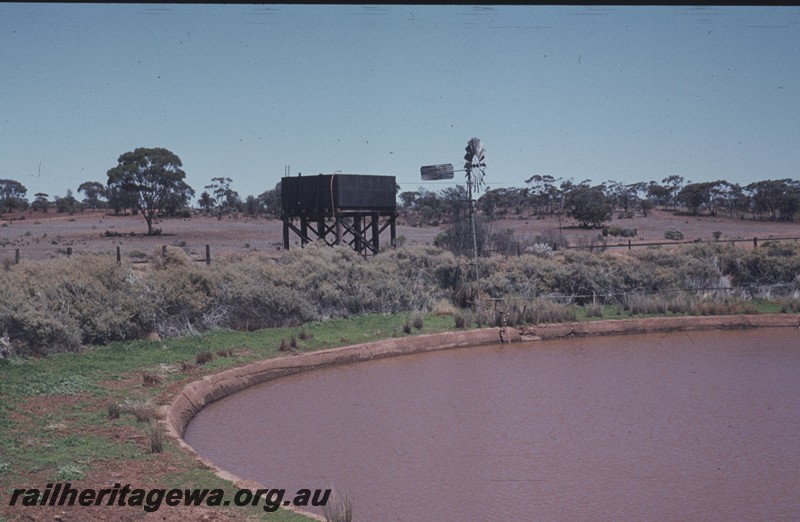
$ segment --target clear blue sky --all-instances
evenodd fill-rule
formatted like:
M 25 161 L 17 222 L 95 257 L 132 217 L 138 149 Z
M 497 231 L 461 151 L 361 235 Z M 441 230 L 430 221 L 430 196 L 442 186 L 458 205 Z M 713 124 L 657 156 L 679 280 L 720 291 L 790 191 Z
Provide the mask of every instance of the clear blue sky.
M 420 181 L 420 165 L 452 162 L 460 167 L 467 140 L 479 136 L 487 147 L 487 184 L 491 187 L 521 186 L 533 174 L 547 174 L 566 179 L 627 182 L 657 180 L 676 173 L 692 181 L 726 180 L 743 184 L 760 179 L 800 178 L 800 7 L 607 6 L 313 5 L 28 4 L 0 3 L 0 178 L 17 179 L 28 188 L 29 201 L 37 191 L 60 196 L 87 180 L 107 182 L 106 171 L 117 164 L 118 155 L 139 147 L 165 147 L 181 157 L 189 184 L 199 193 L 216 176 L 230 177 L 242 197 L 275 187 L 289 164 L 292 174 L 343 173 L 395 175 L 403 190 L 446 187 Z

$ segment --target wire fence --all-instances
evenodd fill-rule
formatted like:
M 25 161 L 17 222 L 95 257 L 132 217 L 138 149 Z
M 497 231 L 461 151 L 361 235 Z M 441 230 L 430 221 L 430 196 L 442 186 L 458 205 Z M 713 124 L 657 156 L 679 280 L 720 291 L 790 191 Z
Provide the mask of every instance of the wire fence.
M 723 296 L 740 297 L 748 299 L 767 299 L 775 297 L 784 297 L 796 294 L 800 297 L 800 285 L 796 283 L 774 283 L 776 284 L 727 286 L 708 286 L 692 288 L 654 289 L 637 289 L 614 291 L 599 291 L 590 293 L 574 294 L 547 293 L 532 297 L 482 297 L 481 299 L 493 303 L 524 302 L 534 302 L 538 300 L 547 300 L 564 304 L 569 304 L 588 301 L 603 303 L 623 303 L 630 297 L 635 297 L 665 295 L 669 296 L 676 295 L 713 296 L 719 297 Z
M 197 257 L 189 256 L 195 262 L 205 263 L 206 265 L 210 265 L 212 260 L 210 244 L 205 244 L 205 257 Z M 145 264 L 150 262 L 149 256 L 145 255 L 139 256 L 129 256 L 129 262 L 135 264 Z M 79 254 L 70 246 L 56 251 L 59 255 L 70 257 L 74 254 Z M 19 264 L 22 259 L 22 249 L 15 247 L 14 254 L 14 263 Z M 121 264 L 123 255 L 122 248 L 117 245 L 115 254 L 117 263 Z M 161 250 L 161 257 L 167 257 L 168 245 L 162 245 Z M 142 253 L 137 250 L 131 250 L 130 254 Z M 184 249 L 184 247 L 179 247 L 172 245 L 176 248 Z M 96 251 L 90 251 L 93 253 L 99 253 Z
M 758 236 L 751 239 L 704 240 L 680 240 L 660 242 L 633 242 L 629 239 L 626 243 L 615 243 L 617 244 L 602 243 L 596 244 L 594 248 L 626 248 L 630 250 L 635 247 L 663 246 L 670 245 L 699 244 L 719 244 L 752 243 L 754 248 L 758 248 L 759 240 Z M 769 237 L 767 238 L 761 238 L 761 242 L 772 241 L 795 241 L 800 240 L 800 237 Z M 583 245 L 575 245 L 561 248 L 568 249 L 585 249 L 589 247 Z

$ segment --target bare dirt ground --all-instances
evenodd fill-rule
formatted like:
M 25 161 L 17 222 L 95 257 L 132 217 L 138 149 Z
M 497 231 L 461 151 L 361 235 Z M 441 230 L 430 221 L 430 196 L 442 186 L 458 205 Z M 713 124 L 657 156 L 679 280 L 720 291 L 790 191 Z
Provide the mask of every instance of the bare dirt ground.
M 787 222 L 763 221 L 716 216 L 693 216 L 662 210 L 653 210 L 646 218 L 638 214 L 634 217 L 620 219 L 615 216 L 606 226 L 637 229 L 637 236 L 632 239 L 632 244 L 641 243 L 664 242 L 664 232 L 669 229 L 676 229 L 682 232 L 686 241 L 703 240 L 713 240 L 713 232 L 717 231 L 721 232 L 720 240 L 747 239 L 758 237 L 759 241 L 773 237 L 800 237 L 800 222 Z M 533 238 L 547 230 L 559 230 L 558 218 L 548 217 L 544 219 L 504 220 L 495 221 L 492 226 L 495 232 L 508 228 L 513 230 L 517 239 Z M 588 230 L 579 228 L 577 223 L 571 219 L 564 219 L 561 224 L 564 237 L 574 246 L 580 237 L 596 237 L 601 230 Z M 608 244 L 627 243 L 627 238 L 608 236 Z
M 197 259 L 205 259 L 205 244 L 210 245 L 212 257 L 233 253 L 264 252 L 279 255 L 282 248 L 282 225 L 281 220 L 230 216 L 221 218 L 202 216 L 160 220 L 154 226 L 163 230 L 160 236 L 147 236 L 145 221 L 141 216 L 116 216 L 100 211 L 87 211 L 71 215 L 50 213 L 46 214 L 28 212 L 17 216 L 3 215 L 0 219 L 0 259 L 14 259 L 18 248 L 22 259 L 45 259 L 63 256 L 70 247 L 73 253 L 106 253 L 114 255 L 119 245 L 122 256 L 133 258 L 154 254 L 164 245 L 180 246 Z M 626 219 L 613 218 L 607 226 L 637 229 L 638 235 L 632 239 L 632 244 L 664 241 L 664 231 L 671 228 L 681 230 L 685 240 L 712 240 L 714 231 L 720 231 L 722 240 L 759 238 L 759 242 L 772 237 L 800 237 L 800 223 L 745 220 L 727 217 L 691 216 L 655 209 L 648 217 L 638 216 Z M 546 218 L 506 219 L 491 222 L 491 229 L 495 232 L 512 229 L 516 240 L 531 241 L 538 235 L 561 228 L 564 237 L 573 245 L 582 239 L 596 238 L 600 231 L 580 229 L 573 219 Z M 398 220 L 397 237 L 407 245 L 432 243 L 437 235 L 446 225 L 438 227 L 407 227 L 401 216 Z M 627 238 L 608 236 L 608 244 L 627 243 Z M 292 248 L 299 247 L 298 238 L 292 234 Z M 380 240 L 388 244 L 388 232 L 384 232 Z

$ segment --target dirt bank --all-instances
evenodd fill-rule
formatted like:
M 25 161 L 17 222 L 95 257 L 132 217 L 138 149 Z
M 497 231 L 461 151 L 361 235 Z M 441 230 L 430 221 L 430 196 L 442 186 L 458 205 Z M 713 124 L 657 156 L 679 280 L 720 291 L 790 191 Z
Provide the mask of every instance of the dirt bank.
M 783 314 L 777 315 L 747 315 L 704 317 L 662 317 L 553 324 L 544 324 L 520 328 L 492 328 L 385 340 L 294 356 L 267 360 L 207 376 L 186 386 L 169 405 L 164 407 L 163 416 L 166 430 L 180 446 L 221 477 L 242 488 L 260 488 L 258 484 L 240 478 L 219 468 L 199 455 L 181 438 L 188 423 L 205 405 L 254 385 L 284 376 L 328 366 L 414 353 L 480 345 L 495 344 L 499 342 L 558 338 L 572 336 L 607 335 L 685 330 L 727 329 L 765 327 L 787 327 L 800 328 L 800 316 Z M 303 512 L 314 519 L 319 517 Z

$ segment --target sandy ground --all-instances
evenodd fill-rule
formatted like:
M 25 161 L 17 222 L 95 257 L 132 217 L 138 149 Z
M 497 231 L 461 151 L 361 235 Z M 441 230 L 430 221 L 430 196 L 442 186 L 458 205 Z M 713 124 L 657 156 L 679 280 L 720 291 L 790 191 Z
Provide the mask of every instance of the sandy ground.
M 0 217 L 0 259 L 14 259 L 18 248 L 22 259 L 44 259 L 64 256 L 70 247 L 73 253 L 92 252 L 114 254 L 118 245 L 123 256 L 135 257 L 156 252 L 164 245 L 182 246 L 197 259 L 205 259 L 205 245 L 210 244 L 212 257 L 229 253 L 263 252 L 279 254 L 282 247 L 282 224 L 280 220 L 262 218 L 232 217 L 217 218 L 204 216 L 161 220 L 153 226 L 164 231 L 158 236 L 145 236 L 146 224 L 142 216 L 115 216 L 101 212 L 86 211 L 75 215 L 26 213 L 23 219 L 10 220 L 8 215 Z M 800 223 L 758 221 L 706 216 L 695 217 L 657 210 L 646 217 L 638 216 L 628 219 L 612 219 L 608 226 L 638 229 L 638 236 L 632 239 L 632 244 L 664 241 L 664 230 L 674 227 L 684 233 L 685 240 L 711 240 L 713 231 L 720 231 L 722 240 L 779 237 L 800 237 Z M 491 229 L 495 232 L 512 229 L 516 240 L 532 240 L 539 234 L 561 228 L 564 236 L 573 246 L 582 238 L 596 237 L 600 231 L 579 229 L 574 220 L 564 219 L 560 224 L 557 218 L 550 217 L 543 219 L 505 219 L 492 222 Z M 398 220 L 397 237 L 407 245 L 430 244 L 444 227 L 413 227 L 405 225 L 401 216 Z M 610 244 L 627 243 L 627 238 L 607 237 Z M 381 243 L 388 243 L 388 230 L 381 235 Z M 297 237 L 292 235 L 292 248 L 299 246 Z

